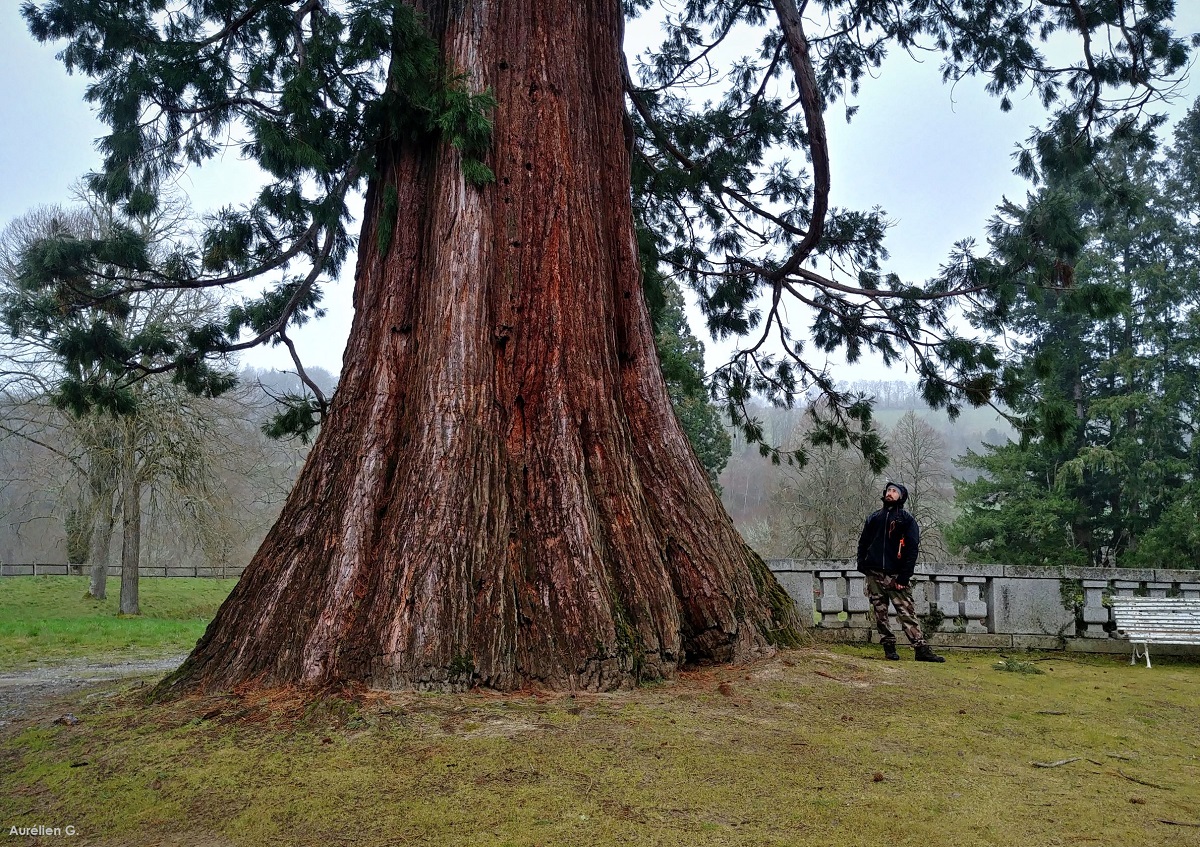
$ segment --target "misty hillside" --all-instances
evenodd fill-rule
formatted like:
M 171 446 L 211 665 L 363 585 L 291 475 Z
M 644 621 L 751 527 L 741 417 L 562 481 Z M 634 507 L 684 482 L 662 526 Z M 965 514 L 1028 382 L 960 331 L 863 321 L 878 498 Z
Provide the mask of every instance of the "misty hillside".
M 141 560 L 143 567 L 206 567 L 211 565 L 239 573 L 275 519 L 309 451 L 300 440 L 274 440 L 262 431 L 279 409 L 278 399 L 307 393 L 296 374 L 248 368 L 239 373 L 239 386 L 218 398 L 198 398 L 182 393 L 172 402 L 149 404 L 136 426 L 143 479 Z M 8 396 L 1 411 L 5 424 L 0 443 L 0 560 L 9 564 L 88 562 L 93 554 L 105 556 L 110 565 L 119 564 L 121 540 L 119 496 L 105 488 L 103 475 L 110 453 L 103 438 L 116 424 L 102 412 L 80 419 L 68 415 L 43 398 Z M 308 374 L 327 396 L 336 388 L 336 377 L 316 367 Z M 91 486 L 103 488 L 98 498 Z
M 992 408 L 965 409 L 953 423 L 942 410 L 931 410 L 922 399 L 915 383 L 901 381 L 870 381 L 842 387 L 875 397 L 874 423 L 889 445 L 889 467 L 881 474 L 874 474 L 855 451 L 826 448 L 810 450 L 809 463 L 803 468 L 773 463 L 730 427 L 734 450 L 719 479 L 723 504 L 748 542 L 765 557 L 838 558 L 852 557 L 863 517 L 878 506 L 879 493 L 888 479 L 906 483 L 914 494 L 909 506 L 922 526 L 924 560 L 952 559 L 955 552 L 946 548 L 939 529 L 952 518 L 953 477 L 966 478 L 974 474 L 955 465 L 953 460 L 987 443 L 1002 444 L 1014 432 L 1008 422 Z M 755 410 L 770 443 L 794 449 L 803 443 L 806 410 L 760 406 Z

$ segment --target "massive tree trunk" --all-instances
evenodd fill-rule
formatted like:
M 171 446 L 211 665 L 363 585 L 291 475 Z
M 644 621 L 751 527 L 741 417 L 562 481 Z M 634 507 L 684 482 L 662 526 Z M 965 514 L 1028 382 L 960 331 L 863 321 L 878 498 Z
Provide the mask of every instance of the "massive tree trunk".
M 472 87 L 492 89 L 497 99 L 490 164 L 498 181 L 480 190 L 464 182 L 458 153 L 447 145 L 387 144 L 368 194 L 355 291 L 356 315 L 333 408 L 282 515 L 188 661 L 170 681 L 174 689 L 214 689 L 248 683 L 323 685 L 357 681 L 388 688 L 539 687 L 608 689 L 671 674 L 682 662 L 745 660 L 770 653 L 773 642 L 791 637 L 791 618 L 766 567 L 741 542 L 674 417 L 659 367 L 642 294 L 632 215 L 620 68 L 621 11 L 618 0 L 431 3 L 423 7 L 453 69 L 469 72 Z

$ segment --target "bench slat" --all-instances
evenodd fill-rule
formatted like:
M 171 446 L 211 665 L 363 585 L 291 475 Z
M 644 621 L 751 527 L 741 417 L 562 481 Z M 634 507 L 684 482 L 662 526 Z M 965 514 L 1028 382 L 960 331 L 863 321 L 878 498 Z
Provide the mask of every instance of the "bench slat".
M 1141 598 L 1135 597 L 1129 598 L 1115 597 L 1110 599 L 1113 606 L 1150 606 L 1159 605 L 1177 608 L 1194 608 L 1200 606 L 1200 599 L 1196 598 L 1177 597 L 1169 598 Z
M 1166 598 L 1122 597 L 1111 599 L 1113 616 L 1118 629 L 1130 642 L 1148 644 L 1200 645 L 1200 598 Z

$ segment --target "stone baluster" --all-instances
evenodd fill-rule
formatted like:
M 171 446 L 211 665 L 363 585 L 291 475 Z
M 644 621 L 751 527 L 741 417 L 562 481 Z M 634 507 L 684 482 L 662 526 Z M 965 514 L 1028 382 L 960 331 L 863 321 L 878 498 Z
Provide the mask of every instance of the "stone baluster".
M 1192 599 L 1200 599 L 1200 583 L 1180 583 L 1179 588 L 1180 596 Z
M 1154 598 L 1166 598 L 1169 592 L 1172 587 L 1172 583 L 1160 582 L 1148 582 L 1146 585 L 1148 596 Z
M 848 623 L 840 619 L 839 615 L 844 611 L 844 599 L 839 593 L 839 588 L 843 575 L 843 571 L 820 571 L 818 575 L 822 592 L 819 604 L 819 610 L 822 616 L 821 628 L 844 628 Z
M 1103 602 L 1103 593 L 1108 587 L 1108 580 L 1092 580 L 1086 579 L 1082 581 L 1084 596 L 1084 603 L 1082 612 L 1084 625 L 1082 635 L 1088 638 L 1108 638 L 1109 634 L 1103 627 L 1110 621 L 1111 611 Z
M 1114 594 L 1121 597 L 1129 597 L 1136 596 L 1137 592 L 1142 588 L 1142 583 L 1138 581 L 1122 580 L 1113 580 Z
M 938 631 L 953 631 L 955 627 L 954 619 L 962 615 L 959 601 L 955 599 L 955 589 L 959 582 L 959 576 L 935 575 L 933 578 L 935 590 L 935 601 L 939 610 L 944 616 L 944 620 L 940 626 Z
M 874 628 L 874 616 L 865 590 L 866 582 L 864 575 L 856 571 L 849 571 L 846 575 L 847 584 L 846 609 L 849 619 L 847 623 L 851 627 L 863 627 Z
M 964 587 L 965 597 L 961 605 L 961 614 L 966 618 L 966 633 L 988 633 L 988 628 L 985 622 L 988 616 L 988 606 L 984 596 L 984 591 L 987 581 L 986 577 L 978 576 L 964 576 L 961 581 Z

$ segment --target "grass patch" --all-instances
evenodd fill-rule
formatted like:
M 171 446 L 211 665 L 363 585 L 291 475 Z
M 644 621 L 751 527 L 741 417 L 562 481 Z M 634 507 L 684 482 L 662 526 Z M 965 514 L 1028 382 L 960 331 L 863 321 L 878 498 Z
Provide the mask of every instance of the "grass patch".
M 994 665 L 995 669 L 1000 671 L 1023 674 L 1036 675 L 1041 674 L 1044 672 L 1034 664 L 1030 662 L 1010 657 L 1004 657 L 1003 660 Z
M 746 668 L 684 674 L 674 682 L 611 695 L 370 694 L 306 700 L 289 691 L 194 698 L 147 708 L 129 683 L 78 695 L 49 711 L 0 730 L 0 772 L 6 774 L 0 819 L 72 822 L 93 845 L 388 845 L 712 845 L 1051 845 L 1055 844 L 1178 845 L 1198 843 L 1200 816 L 1200 727 L 1192 717 L 1200 685 L 1197 665 L 1179 662 L 1149 671 L 1118 659 L 1045 659 L 1042 677 L 994 673 L 995 654 L 951 653 L 946 664 L 888 663 L 854 647 L 794 650 Z M 82 720 L 77 726 L 53 725 L 52 716 L 68 708 Z
M 32 664 L 51 665 L 80 660 L 158 656 L 190 650 L 237 581 L 189 578 L 141 579 L 139 587 L 140 616 L 118 617 L 119 579 L 108 580 L 106 600 L 96 601 L 87 596 L 88 582 L 87 576 L 40 576 L 36 577 L 6 577 L 0 581 L 0 670 L 11 670 Z

